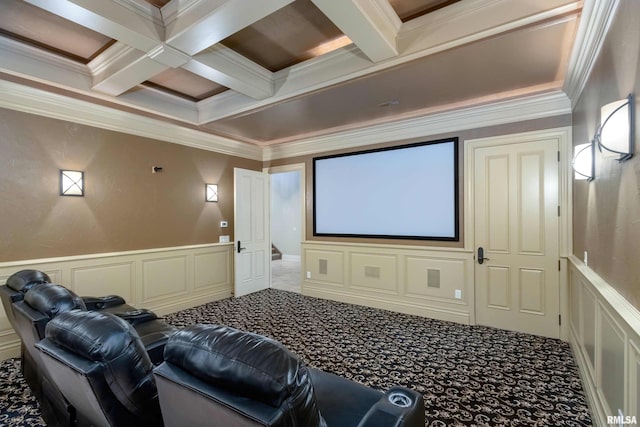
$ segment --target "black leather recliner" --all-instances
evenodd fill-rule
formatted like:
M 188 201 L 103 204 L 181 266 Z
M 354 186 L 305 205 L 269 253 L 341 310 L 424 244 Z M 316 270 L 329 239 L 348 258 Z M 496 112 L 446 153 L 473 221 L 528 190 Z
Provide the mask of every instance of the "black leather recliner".
M 421 427 L 425 426 L 424 402 L 421 394 L 402 387 L 395 387 L 384 393 L 347 379 L 308 367 L 281 344 L 268 338 L 223 326 L 209 325 L 195 325 L 178 332 L 171 337 L 165 348 L 165 361 L 154 370 L 165 426 L 240 426 L 371 427 L 376 426 Z
M 23 343 L 24 359 L 31 361 L 33 367 L 29 369 L 31 375 L 25 378 L 41 406 L 43 417 L 48 424 L 61 426 L 73 425 L 75 416 L 73 407 L 69 405 L 44 367 L 40 353 L 34 347 L 36 343 L 45 338 L 45 329 L 49 322 L 60 314 L 74 310 L 87 311 L 84 300 L 68 289 L 60 285 L 48 283 L 33 285 L 25 294 L 23 300 L 13 303 L 15 318 L 15 328 Z M 176 329 L 167 323 L 157 319 L 155 314 L 147 310 L 139 310 L 124 303 L 113 307 L 102 308 L 103 313 L 111 312 L 132 324 L 141 340 L 150 359 L 157 364 L 162 361 L 164 347 L 169 337 Z
M 2 302 L 4 310 L 11 325 L 15 328 L 14 323 L 14 314 L 12 304 L 14 302 L 20 301 L 24 298 L 24 294 L 34 285 L 44 283 L 50 283 L 51 279 L 46 273 L 36 270 L 27 269 L 19 271 L 11 275 L 7 280 L 5 285 L 0 286 L 0 298 Z
M 5 285 L 0 286 L 0 295 L 5 313 L 12 327 L 16 330 L 15 317 L 13 306 L 14 302 L 22 301 L 26 292 L 34 285 L 44 283 L 51 283 L 50 277 L 46 273 L 36 270 L 26 269 L 17 272 L 8 277 Z M 28 384 L 35 384 L 37 375 L 37 368 L 29 352 L 24 349 L 24 343 L 21 343 L 21 372 Z
M 148 356 L 140 337 L 129 323 L 112 314 L 96 311 L 85 311 L 75 310 L 58 315 L 46 325 L 46 338 L 35 345 L 52 379 L 75 409 L 77 426 L 114 426 L 159 427 L 163 425 L 152 371 L 154 366 Z

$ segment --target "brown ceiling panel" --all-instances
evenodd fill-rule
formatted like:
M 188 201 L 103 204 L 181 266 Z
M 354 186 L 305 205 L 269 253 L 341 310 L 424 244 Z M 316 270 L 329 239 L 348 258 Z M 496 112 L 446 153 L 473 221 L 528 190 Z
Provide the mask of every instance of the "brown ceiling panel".
M 184 69 L 174 69 L 170 68 L 148 80 L 154 86 L 174 94 L 188 98 L 196 101 L 201 100 L 225 91 L 227 88 L 207 79 L 203 78 Z
M 389 2 L 397 14 L 404 23 L 410 20 L 457 2 L 461 0 L 389 0 Z
M 0 32 L 28 43 L 39 47 L 46 48 L 71 59 L 86 63 L 112 43 L 112 39 L 39 8 L 19 0 L 2 0 L 0 19 Z
M 326 44 L 331 47 L 331 41 L 340 41 L 333 44 L 334 48 L 343 47 L 344 34 L 309 0 L 297 0 L 222 41 L 223 44 L 264 67 L 274 72 L 311 58 L 318 55 L 318 47 Z M 320 53 L 326 53 L 328 49 L 320 49 Z
M 563 21 L 512 32 L 413 61 L 383 72 L 329 88 L 304 97 L 293 99 L 268 108 L 211 123 L 205 126 L 209 130 L 264 144 L 283 142 L 305 135 L 321 134 L 364 125 L 373 121 L 383 121 L 431 109 L 504 93 L 528 90 L 532 87 L 557 84 L 562 77 L 567 63 L 562 59 L 568 54 L 575 31 L 576 19 Z

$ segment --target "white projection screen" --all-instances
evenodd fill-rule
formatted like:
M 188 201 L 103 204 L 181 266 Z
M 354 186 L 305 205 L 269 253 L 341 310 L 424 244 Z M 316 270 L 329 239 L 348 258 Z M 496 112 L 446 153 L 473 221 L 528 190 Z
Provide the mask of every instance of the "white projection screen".
M 330 156 L 313 158 L 314 211 L 313 226 L 315 236 L 363 237 L 459 241 L 458 200 L 458 138 L 448 139 Z

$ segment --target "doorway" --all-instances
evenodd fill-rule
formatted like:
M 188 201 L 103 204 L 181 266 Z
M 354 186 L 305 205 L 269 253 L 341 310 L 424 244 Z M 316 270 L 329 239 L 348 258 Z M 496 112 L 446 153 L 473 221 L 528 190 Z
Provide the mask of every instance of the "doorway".
M 301 243 L 303 236 L 303 193 L 304 189 L 303 171 L 298 168 L 291 170 L 284 170 L 278 169 L 270 171 L 271 235 L 271 287 L 277 289 L 293 292 L 301 293 Z

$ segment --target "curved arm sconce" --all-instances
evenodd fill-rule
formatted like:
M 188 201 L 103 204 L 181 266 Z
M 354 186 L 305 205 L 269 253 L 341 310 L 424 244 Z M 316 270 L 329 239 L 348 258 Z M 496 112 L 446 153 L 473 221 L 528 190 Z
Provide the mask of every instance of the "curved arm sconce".
M 604 157 L 614 158 L 620 162 L 630 159 L 633 155 L 634 149 L 635 128 L 634 123 L 635 116 L 633 95 L 630 94 L 627 98 L 604 105 L 601 109 L 601 125 L 595 136 L 599 149 Z
M 572 163 L 572 166 L 574 170 L 574 179 L 579 180 L 586 180 L 590 181 L 594 179 L 595 175 L 594 154 L 595 149 L 594 140 L 593 142 L 578 145 L 574 147 L 574 155 Z

